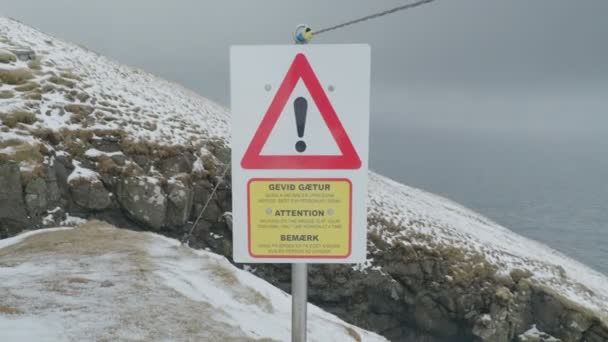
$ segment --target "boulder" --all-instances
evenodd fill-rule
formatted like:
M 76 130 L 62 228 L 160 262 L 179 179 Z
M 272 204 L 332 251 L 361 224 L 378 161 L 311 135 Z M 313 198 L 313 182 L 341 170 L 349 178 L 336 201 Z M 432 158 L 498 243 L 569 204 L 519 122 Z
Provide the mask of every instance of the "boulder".
M 107 208 L 112 204 L 110 191 L 106 190 L 102 182 L 96 179 L 81 178 L 70 182 L 69 186 L 73 201 L 79 206 L 91 210 L 102 210 Z
M 169 227 L 176 227 L 183 226 L 188 220 L 191 208 L 192 208 L 193 194 L 192 188 L 185 185 L 181 181 L 171 178 L 167 187 L 167 208 L 166 225 Z
M 158 163 L 158 168 L 164 175 L 168 176 L 172 176 L 181 173 L 188 173 L 192 172 L 192 169 L 194 157 L 189 152 L 185 152 L 162 160 Z
M 26 209 L 22 194 L 22 188 L 20 176 L 20 171 L 18 163 L 11 161 L 0 162 L 0 238 L 12 235 L 27 227 L 27 216 Z
M 193 187 L 194 190 L 192 218 L 193 220 L 198 216 L 212 192 L 214 185 L 205 180 L 194 182 Z M 203 214 L 202 219 L 209 222 L 216 222 L 222 218 L 224 211 L 218 200 L 219 190 L 209 202 L 205 211 Z
M 41 214 L 46 212 L 48 206 L 47 189 L 45 180 L 43 178 L 35 177 L 26 184 L 25 189 L 25 202 L 27 211 L 30 217 L 39 217 Z
M 50 164 L 46 169 L 46 173 L 45 178 L 47 194 L 48 207 L 51 208 L 55 207 L 58 203 L 60 201 L 61 197 L 57 175 L 57 164 L 53 158 Z
M 167 211 L 167 199 L 158 180 L 154 178 L 146 176 L 130 176 L 122 179 L 118 184 L 117 197 L 119 203 L 129 218 L 156 231 L 160 230 L 164 225 Z

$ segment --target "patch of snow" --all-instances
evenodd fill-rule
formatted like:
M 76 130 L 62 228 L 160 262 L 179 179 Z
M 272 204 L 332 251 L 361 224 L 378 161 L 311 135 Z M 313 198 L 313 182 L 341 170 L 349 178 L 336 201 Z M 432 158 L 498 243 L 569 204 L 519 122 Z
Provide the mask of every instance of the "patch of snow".
M 492 319 L 490 315 L 488 314 L 485 314 L 481 315 L 479 319 L 480 319 L 481 322 L 487 323 L 492 321 Z
M 37 317 L 18 315 L 0 315 L 0 336 L 3 342 L 21 342 L 26 341 L 49 342 L 63 341 L 67 339 L 60 324 L 51 317 Z
M 42 218 L 42 224 L 46 226 L 52 224 L 54 221 L 54 215 L 52 213 L 47 215 Z
M 192 169 L 193 172 L 198 173 L 204 172 L 205 170 L 202 160 L 197 155 L 196 159 L 193 164 Z
M 222 309 L 225 313 L 224 321 L 231 325 L 236 325 L 252 339 L 269 338 L 281 341 L 290 340 L 291 322 L 291 299 L 289 295 L 250 273 L 236 268 L 222 256 L 200 250 L 195 250 L 182 246 L 178 241 L 151 233 L 145 233 L 154 237 L 148 249 L 151 256 L 157 266 L 155 273 L 163 279 L 167 285 L 189 298 L 196 301 L 207 303 L 218 309 Z M 308 308 L 308 325 L 309 341 L 348 341 L 353 339 L 347 329 L 351 329 L 360 335 L 362 341 L 385 341 L 382 337 L 362 330 L 349 324 L 309 303 Z M 186 249 L 188 253 L 181 251 Z
M 195 341 L 249 340 L 270 339 L 284 342 L 290 339 L 290 317 L 291 299 L 289 295 L 249 273 L 238 269 L 221 256 L 183 246 L 177 241 L 155 234 L 116 229 L 106 224 L 92 221 L 85 227 L 72 229 L 69 244 L 44 244 L 36 251 L 26 248 L 8 256 L 0 267 L 0 293 L 6 294 L 2 303 L 19 311 L 16 315 L 0 314 L 0 341 L 92 341 L 96 340 Z M 308 305 L 309 341 L 387 341 L 382 337 L 349 324 L 313 305 Z M 98 244 L 104 248 L 85 248 L 83 255 L 76 252 L 81 243 Z M 8 240 L 16 244 L 33 233 L 27 233 Z M 96 240 L 90 242 L 89 229 L 95 229 Z M 55 228 L 37 231 L 52 234 Z M 54 241 L 52 235 L 44 239 Z M 53 258 L 46 257 L 52 252 Z
M 77 180 L 84 179 L 88 180 L 93 182 L 98 181 L 99 177 L 100 177 L 98 173 L 92 170 L 82 167 L 80 162 L 73 160 L 74 169 L 67 178 L 67 182 L 70 183 Z
M 69 215 L 71 214 L 66 214 L 66 218 L 60 223 L 61 225 L 72 226 L 77 226 L 83 224 L 87 222 L 87 220 L 79 217 L 73 216 Z
M 537 341 L 540 339 L 547 342 L 560 342 L 560 340 L 546 333 L 542 332 L 538 330 L 535 324 L 530 327 L 531 328 L 522 334 L 519 335 L 519 341 L 523 342 L 528 341 Z
M 116 155 L 123 155 L 123 153 L 119 151 L 115 152 L 106 152 L 98 150 L 94 148 L 90 148 L 84 153 L 85 157 L 93 159 L 103 156 L 107 156 L 110 157 Z

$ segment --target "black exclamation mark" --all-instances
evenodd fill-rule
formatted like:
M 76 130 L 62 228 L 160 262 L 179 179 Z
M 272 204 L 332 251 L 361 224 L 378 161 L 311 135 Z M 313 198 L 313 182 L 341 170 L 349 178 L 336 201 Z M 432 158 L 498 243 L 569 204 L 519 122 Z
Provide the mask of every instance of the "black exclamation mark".
M 297 130 L 298 138 L 302 139 L 304 135 L 305 126 L 306 122 L 307 108 L 307 100 L 302 97 L 297 97 L 294 102 L 294 108 Z M 306 151 L 306 143 L 302 140 L 298 140 L 295 146 L 296 151 L 300 153 Z

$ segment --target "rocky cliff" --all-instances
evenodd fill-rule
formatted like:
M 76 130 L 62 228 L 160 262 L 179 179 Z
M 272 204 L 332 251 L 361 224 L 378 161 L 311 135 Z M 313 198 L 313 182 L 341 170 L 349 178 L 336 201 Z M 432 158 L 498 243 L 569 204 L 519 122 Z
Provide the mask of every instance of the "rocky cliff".
M 179 238 L 188 231 L 229 162 L 229 115 L 226 109 L 179 86 L 136 69 L 123 66 L 80 47 L 58 40 L 10 19 L 0 18 L 0 231 L 0 237 L 9 237 L 26 228 L 53 226 L 76 221 L 74 217 L 105 220 L 119 226 L 152 231 Z M 565 341 L 608 341 L 608 278 L 543 245 L 524 238 L 448 200 L 397 183 L 372 173 L 370 177 L 370 205 L 368 215 L 368 261 L 358 265 L 314 265 L 310 277 L 310 300 L 347 321 L 380 333 L 393 341 L 531 341 L 555 338 Z M 229 173 L 204 214 L 191 240 L 191 247 L 207 248 L 231 258 L 231 198 Z M 284 289 L 289 291 L 289 269 L 274 265 L 238 265 Z

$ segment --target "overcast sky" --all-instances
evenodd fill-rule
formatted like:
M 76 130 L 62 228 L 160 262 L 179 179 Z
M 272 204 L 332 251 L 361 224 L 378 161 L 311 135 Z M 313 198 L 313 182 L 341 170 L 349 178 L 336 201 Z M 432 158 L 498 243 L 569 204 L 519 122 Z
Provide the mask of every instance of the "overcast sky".
M 606 133 L 608 118 L 608 0 L 439 0 L 428 5 L 318 36 L 314 43 L 337 43 L 360 42 L 369 43 L 372 48 L 372 120 L 377 125 L 405 125 L 422 129 L 445 129 L 471 133 L 549 139 L 594 136 Z M 136 66 L 183 84 L 220 103 L 229 106 L 228 67 L 229 46 L 233 44 L 290 44 L 292 31 L 297 24 L 306 23 L 317 29 L 398 5 L 407 1 L 377 1 L 327 0 L 291 1 L 108 0 L 100 1 L 57 0 L 1 0 L 0 13 L 13 17 L 63 39 L 81 44 L 124 63 Z

